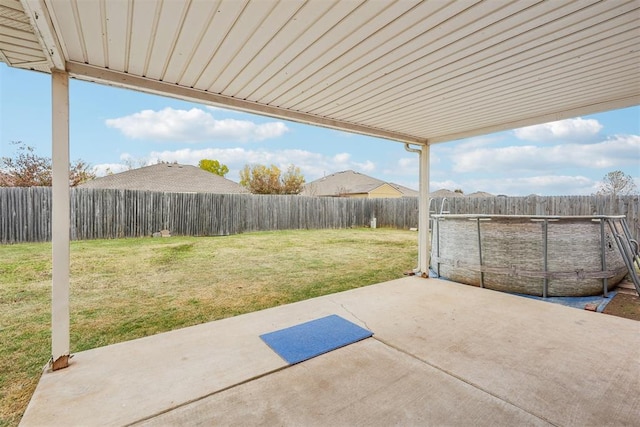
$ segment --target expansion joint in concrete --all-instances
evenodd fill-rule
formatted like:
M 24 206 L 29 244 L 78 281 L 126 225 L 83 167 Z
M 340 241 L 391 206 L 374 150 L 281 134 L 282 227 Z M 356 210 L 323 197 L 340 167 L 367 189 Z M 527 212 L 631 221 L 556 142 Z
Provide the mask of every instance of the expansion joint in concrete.
M 435 369 L 447 375 L 467 384 L 472 387 L 492 396 L 493 397 L 521 410 L 522 411 L 547 423 L 553 426 L 559 426 L 543 416 L 539 415 L 519 406 L 505 397 L 501 396 L 470 381 L 465 378 L 424 359 L 414 354 L 396 346 L 387 341 L 384 340 L 374 334 L 372 338 L 392 349 L 410 357 Z
M 247 379 L 204 395 L 197 398 L 186 401 L 158 412 L 139 419 L 133 422 L 126 424 L 125 427 L 132 427 L 153 419 L 157 417 L 193 403 L 201 401 L 213 396 L 227 391 L 275 373 L 290 367 L 292 365 L 285 365 L 281 367 Z

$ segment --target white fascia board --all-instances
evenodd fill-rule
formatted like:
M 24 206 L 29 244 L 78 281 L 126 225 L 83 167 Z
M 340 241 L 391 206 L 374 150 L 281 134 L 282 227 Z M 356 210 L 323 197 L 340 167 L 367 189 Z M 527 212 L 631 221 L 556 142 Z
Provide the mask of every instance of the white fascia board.
M 63 71 L 65 70 L 65 61 L 59 41 L 54 29 L 49 12 L 43 0 L 21 0 L 21 3 L 28 17 L 43 51 L 50 62 L 51 68 Z

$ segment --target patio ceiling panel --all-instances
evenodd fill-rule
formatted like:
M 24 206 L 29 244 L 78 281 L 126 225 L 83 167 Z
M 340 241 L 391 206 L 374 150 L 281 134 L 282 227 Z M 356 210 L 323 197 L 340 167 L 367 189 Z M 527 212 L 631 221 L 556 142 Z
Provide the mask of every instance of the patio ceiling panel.
M 210 17 L 208 22 L 202 25 L 202 31 L 198 36 L 197 41 L 192 55 L 188 57 L 191 61 L 184 60 L 185 66 L 181 76 L 175 81 L 181 86 L 206 90 L 209 88 L 197 84 L 206 68 L 211 64 L 221 44 L 226 38 L 228 33 L 235 23 L 245 6 L 245 2 L 238 1 L 236 2 L 228 2 L 217 4 L 213 9 L 213 13 Z
M 503 122 L 505 116 L 512 118 L 513 122 L 507 124 L 509 129 L 515 128 L 527 125 L 529 116 L 536 115 L 541 118 L 540 122 L 549 122 L 574 117 L 590 111 L 590 108 L 598 106 L 591 105 L 585 110 L 580 107 L 593 98 L 591 87 L 586 84 L 584 94 L 578 97 L 574 96 L 571 100 L 567 100 L 562 91 L 551 92 L 550 96 L 557 98 L 554 102 L 546 103 L 544 108 L 540 108 L 539 101 L 544 100 L 545 94 L 533 97 L 522 104 L 518 117 L 508 105 L 498 106 L 488 115 L 483 115 L 479 112 L 464 116 L 469 125 L 481 129 L 484 124 L 502 120 Z M 628 89 L 628 84 L 620 83 L 616 86 L 606 86 L 612 98 L 620 100 L 619 109 L 629 105 L 624 102 Z M 439 130 L 446 135 L 455 135 L 458 122 L 452 119 L 447 122 L 441 124 Z M 547 113 L 548 109 L 556 107 L 558 113 Z M 603 109 L 616 105 L 611 102 L 607 102 Z M 488 128 L 484 134 L 493 132 L 492 128 Z
M 579 31 L 566 35 L 575 27 L 570 27 L 564 18 L 537 28 L 530 34 L 520 34 L 515 41 L 511 39 L 488 48 L 474 46 L 475 53 L 456 62 L 447 62 L 442 66 L 436 62 L 431 70 L 429 66 L 412 74 L 399 76 L 376 94 L 376 89 L 370 85 L 352 93 L 361 95 L 350 102 L 345 101 L 341 110 L 321 111 L 324 115 L 341 114 L 347 111 L 351 112 L 344 119 L 358 122 L 379 121 L 381 126 L 391 126 L 384 122 L 388 108 L 404 112 L 398 115 L 402 120 L 413 111 L 436 121 L 431 112 L 443 112 L 442 104 L 450 106 L 451 110 L 468 112 L 469 106 L 478 105 L 483 109 L 494 99 L 502 99 L 504 80 L 515 76 L 522 86 L 534 81 L 537 89 L 544 92 L 544 84 L 558 84 L 557 80 L 540 73 L 535 69 L 548 58 L 555 64 L 561 64 L 580 55 L 593 55 L 615 47 L 617 43 L 621 43 L 632 38 L 630 34 L 608 40 L 611 33 L 634 31 L 637 36 L 638 26 L 637 17 L 627 12 L 611 22 L 603 9 L 595 10 L 598 18 L 608 22 L 593 26 L 598 31 L 596 35 L 585 31 Z M 588 71 L 582 64 L 572 64 L 572 74 L 559 83 L 568 88 L 575 78 Z M 463 104 L 452 103 L 452 90 L 464 94 Z M 495 92 L 495 96 L 475 96 L 474 91 L 489 88 Z M 416 85 L 412 79 L 423 79 L 422 84 Z M 445 61 L 456 56 L 444 54 Z M 566 18 L 575 20 L 577 13 Z M 614 2 L 603 5 L 611 8 Z M 522 92 L 522 99 L 529 94 Z M 580 73 L 576 73 L 576 67 L 580 67 Z M 633 49 L 626 54 L 634 55 Z M 520 76 L 526 71 L 529 76 Z M 591 41 L 604 39 L 600 43 Z M 498 35 L 490 40 L 500 39 Z M 502 50 L 505 45 L 509 50 Z
M 371 104 L 362 101 L 368 100 L 374 101 L 378 98 L 388 102 L 390 96 L 395 100 L 401 99 L 403 104 L 408 101 L 407 96 L 420 99 L 424 102 L 424 96 L 439 91 L 446 93 L 453 89 L 462 88 L 466 91 L 471 82 L 476 84 L 486 82 L 487 77 L 498 73 L 505 74 L 515 68 L 522 68 L 521 61 L 528 60 L 530 54 L 521 53 L 521 57 L 513 58 L 521 52 L 523 47 L 517 37 L 508 38 L 510 31 L 496 29 L 482 28 L 482 31 L 489 34 L 481 43 L 470 45 L 464 40 L 458 40 L 450 45 L 444 46 L 426 58 L 425 67 L 407 71 L 407 67 L 397 68 L 398 73 L 388 72 L 384 79 L 386 84 L 379 87 L 377 95 L 372 95 L 373 85 L 365 86 L 351 93 L 359 96 L 348 103 L 344 103 L 340 109 L 328 110 L 319 110 L 324 114 L 336 114 L 349 108 L 355 115 L 360 111 L 369 111 Z M 423 84 L 416 85 L 416 79 L 421 79 Z M 361 110 L 356 109 L 358 105 L 362 105 Z M 422 53 L 428 50 L 424 49 L 417 52 Z M 406 74 L 399 75 L 399 71 Z M 430 98 L 428 104 L 433 103 Z M 420 88 L 417 92 L 416 86 Z
M 126 60 L 124 68 L 113 70 L 139 76 L 145 76 L 148 71 L 148 64 L 150 56 L 155 44 L 155 35 L 158 30 L 158 22 L 163 2 L 133 2 L 129 7 L 126 25 L 127 25 L 129 37 L 126 47 Z M 121 21 L 114 27 L 119 28 L 125 28 L 125 23 Z M 69 61 L 75 61 L 75 57 L 70 57 Z
M 0 61 L 4 62 L 12 66 L 21 68 L 34 69 L 40 71 L 48 71 L 51 66 L 46 55 L 45 55 L 31 24 L 28 16 L 19 0 L 0 0 Z
M 274 19 L 276 13 L 291 14 L 291 9 L 298 8 L 298 4 L 290 3 L 286 4 L 277 11 L 274 10 L 275 2 L 260 2 L 256 5 L 247 5 L 216 50 L 215 54 L 194 86 L 213 92 L 222 93 L 228 84 L 228 80 L 220 80 L 221 75 L 227 70 L 243 68 L 243 64 L 239 60 L 239 53 L 250 43 L 259 42 L 264 36 L 262 34 L 263 30 L 272 31 L 282 25 L 281 16 Z M 268 18 L 272 18 L 273 26 L 265 26 L 264 23 Z M 230 97 L 234 95 L 229 93 Z
M 58 36 L 62 53 L 65 59 L 74 58 L 77 62 L 88 63 L 86 51 L 86 47 L 82 33 L 82 28 L 78 27 L 82 24 L 77 20 L 78 12 L 74 7 L 74 3 L 69 2 L 56 3 L 56 11 L 58 12 L 55 17 L 57 19 L 52 19 L 54 29 Z
M 174 51 L 170 58 L 165 72 L 162 77 L 163 81 L 175 83 L 183 85 L 191 86 L 195 78 L 193 77 L 188 81 L 184 81 L 185 74 L 190 65 L 183 60 L 183 58 L 193 58 L 200 67 L 204 67 L 201 57 L 207 57 L 211 52 L 205 52 L 195 55 L 197 49 L 203 45 L 203 39 L 210 27 L 214 17 L 218 12 L 218 6 L 217 2 L 212 1 L 210 2 L 198 2 L 190 3 L 183 25 L 184 29 L 194 28 L 201 29 L 198 31 L 181 31 L 175 44 Z M 209 50 L 213 50 L 213 46 L 209 46 Z
M 261 98 L 277 88 L 282 79 L 295 78 L 296 74 L 301 69 L 300 64 L 303 58 L 307 59 L 307 64 L 329 48 L 336 42 L 332 31 L 344 19 L 356 10 L 362 11 L 366 8 L 359 8 L 363 1 L 338 2 L 334 3 L 320 0 L 315 0 L 310 3 L 308 8 L 302 8 L 297 16 L 279 31 L 277 37 L 266 47 L 266 52 L 275 53 L 265 68 L 255 68 L 249 69 L 240 82 L 242 89 L 236 93 L 230 92 L 229 95 L 260 102 Z
M 561 65 L 551 61 L 540 61 L 532 69 L 522 68 L 526 73 L 518 75 L 513 73 L 504 79 L 500 74 L 491 78 L 500 80 L 501 84 L 493 86 L 476 86 L 470 85 L 442 90 L 429 94 L 432 98 L 431 104 L 417 115 L 410 110 L 422 101 L 406 99 L 403 107 L 408 109 L 406 115 L 391 123 L 387 123 L 385 115 L 380 114 L 377 119 L 381 126 L 394 126 L 399 127 L 418 118 L 424 113 L 429 118 L 422 123 L 437 123 L 441 126 L 456 120 L 456 109 L 466 105 L 465 116 L 468 120 L 474 111 L 482 115 L 482 110 L 477 111 L 469 100 L 485 97 L 492 99 L 500 98 L 507 108 L 517 108 L 507 102 L 517 103 L 523 115 L 532 112 L 532 101 L 552 97 L 560 98 L 562 92 L 566 86 L 566 82 L 572 80 L 575 85 L 581 85 L 582 90 L 578 92 L 574 86 L 561 101 L 570 105 L 575 97 L 583 98 L 587 92 L 592 96 L 615 99 L 621 95 L 612 93 L 611 83 L 601 83 L 608 80 L 619 82 L 625 87 L 632 87 L 638 83 L 638 65 L 640 61 L 640 52 L 632 42 L 622 42 L 612 46 L 607 50 L 600 51 L 598 57 L 587 54 L 574 56 L 571 62 L 580 62 L 583 71 L 578 77 L 571 67 Z M 607 64 L 613 60 L 617 61 L 618 67 L 612 70 Z M 429 133 L 428 124 L 417 130 Z M 433 132 L 443 133 L 434 129 Z
M 80 39 L 83 43 L 84 51 L 83 50 L 84 61 L 100 67 L 104 67 L 108 68 L 109 61 L 106 49 L 106 37 L 105 30 L 107 21 L 104 18 L 103 8 L 106 4 L 100 1 L 97 5 L 90 1 L 81 1 L 79 2 L 73 2 L 73 9 L 76 25 L 80 35 Z
M 293 94 L 303 94 L 307 91 L 316 87 L 327 88 L 326 83 L 319 86 L 304 82 L 311 75 L 319 76 L 321 80 L 332 74 L 327 68 L 342 55 L 359 55 L 359 44 L 364 40 L 370 39 L 377 31 L 383 29 L 388 22 L 395 20 L 398 15 L 405 12 L 415 2 L 407 1 L 399 4 L 394 4 L 390 2 L 382 2 L 366 3 L 353 10 L 329 28 L 314 41 L 310 47 L 317 46 L 314 50 L 305 45 L 297 55 L 255 92 L 251 96 L 262 102 L 280 106 L 286 108 L 296 108 L 293 104 L 286 104 L 283 98 L 289 97 Z
M 125 70 L 128 58 L 128 37 L 130 33 L 128 30 L 128 23 L 129 9 L 131 6 L 131 2 L 127 2 L 125 8 L 122 3 L 107 2 L 104 6 L 105 12 L 110 17 L 103 28 L 106 42 L 105 49 L 107 53 L 107 61 L 106 66 L 112 69 Z
M 638 84 L 638 63 L 639 55 L 636 53 L 631 57 L 619 62 L 618 68 L 613 70 L 607 67 L 594 67 L 578 77 L 567 70 L 546 82 L 542 80 L 523 84 L 518 80 L 507 81 L 501 91 L 491 90 L 475 89 L 471 95 L 483 96 L 500 100 L 500 105 L 493 106 L 493 111 L 487 115 L 482 106 L 468 103 L 465 91 L 454 91 L 452 98 L 447 100 L 447 105 L 436 102 L 426 112 L 429 119 L 424 122 L 430 125 L 427 131 L 434 133 L 447 133 L 441 128 L 451 125 L 455 127 L 457 108 L 467 107 L 463 117 L 471 124 L 475 118 L 479 120 L 499 119 L 500 114 L 519 115 L 523 117 L 533 114 L 541 114 L 550 107 L 564 104 L 567 110 L 578 108 L 590 99 L 600 99 L 604 102 L 613 102 L 617 99 L 624 101 L 629 96 L 625 91 Z M 573 78 L 573 90 L 566 90 L 565 81 Z M 410 120 L 416 117 L 408 113 L 406 120 Z M 393 124 L 402 127 L 402 120 Z
M 303 122 L 413 143 L 438 142 L 640 104 L 640 0 L 510 1 L 448 0 L 346 1 L 314 0 L 265 1 L 235 0 L 150 1 L 0 0 L 0 59 L 8 64 L 45 71 L 60 63 L 73 77 Z M 61 56 L 55 56 L 48 47 L 59 44 Z M 50 16 L 50 27 L 37 19 L 40 15 Z
M 264 15 L 256 30 L 246 37 L 245 41 L 239 44 L 235 49 L 233 60 L 219 72 L 214 85 L 222 91 L 237 97 L 237 91 L 248 84 L 251 80 L 257 77 L 256 72 L 264 68 L 259 66 L 255 68 L 251 66 L 263 52 L 272 52 L 278 45 L 272 41 L 281 31 L 286 34 L 288 30 L 284 28 L 289 21 L 301 19 L 297 15 L 302 7 L 301 4 L 286 2 L 278 2 L 268 11 L 268 15 Z M 267 58 L 263 56 L 262 60 L 265 67 L 274 57 Z M 237 86 L 236 90 L 230 88 L 231 84 Z M 268 21 L 271 25 L 264 25 Z
M 176 55 L 175 48 L 178 39 L 185 28 L 185 19 L 189 11 L 190 2 L 184 2 L 170 1 L 168 2 L 161 2 L 163 7 L 157 6 L 152 36 L 147 53 L 143 75 L 151 79 L 162 81 L 169 63 L 174 55 Z M 132 52 L 134 56 L 138 52 Z
M 500 85 L 486 85 L 473 88 L 472 83 L 462 84 L 458 87 L 445 87 L 431 93 L 433 99 L 430 105 L 430 114 L 444 111 L 444 104 L 467 99 L 467 94 L 476 97 L 495 97 L 502 94 L 531 90 L 537 93 L 543 92 L 540 82 L 544 80 L 554 81 L 564 85 L 565 79 L 577 77 L 573 67 L 579 65 L 584 71 L 582 78 L 609 72 L 618 72 L 625 63 L 637 68 L 640 51 L 635 50 L 635 42 L 625 40 L 608 49 L 600 51 L 596 54 L 586 51 L 582 53 L 578 52 L 568 61 L 562 63 L 554 62 L 553 58 L 542 60 L 504 75 L 498 74 L 490 78 L 484 77 L 484 79 L 500 79 Z M 636 73 L 630 72 L 627 76 L 631 79 L 627 83 L 632 84 Z M 610 61 L 616 61 L 618 65 L 615 69 L 609 68 Z M 419 99 L 415 101 L 405 100 L 409 106 L 421 101 Z
M 477 30 L 485 28 L 486 24 L 510 14 L 531 3 L 508 4 L 504 2 L 494 2 L 487 4 L 478 4 L 478 2 L 456 2 L 434 13 L 430 4 L 426 2 L 406 14 L 410 18 L 418 18 L 411 31 L 401 29 L 401 38 L 383 34 L 388 41 L 377 50 L 363 58 L 366 63 L 361 69 L 349 70 L 348 75 L 338 77 L 331 90 L 323 91 L 318 98 L 322 105 L 311 105 L 321 114 L 336 114 L 359 107 L 369 108 L 371 104 L 360 106 L 360 99 L 371 98 L 376 94 L 383 94 L 388 90 L 404 86 L 410 93 L 426 83 L 430 83 L 432 78 L 429 71 L 431 63 L 437 59 L 447 58 L 456 51 L 456 42 L 461 46 L 468 46 L 468 41 L 463 38 Z M 403 21 L 397 20 L 394 24 L 403 25 Z M 444 60 L 449 63 L 449 59 Z
M 288 21 L 279 26 L 279 19 L 272 29 L 272 33 L 264 32 L 264 39 L 259 45 L 259 50 L 254 57 L 247 59 L 243 68 L 226 87 L 226 92 L 240 99 L 245 99 L 255 90 L 276 72 L 278 66 L 282 66 L 295 53 L 290 45 L 301 38 L 311 24 L 327 14 L 333 6 L 330 2 L 316 1 L 301 3 Z

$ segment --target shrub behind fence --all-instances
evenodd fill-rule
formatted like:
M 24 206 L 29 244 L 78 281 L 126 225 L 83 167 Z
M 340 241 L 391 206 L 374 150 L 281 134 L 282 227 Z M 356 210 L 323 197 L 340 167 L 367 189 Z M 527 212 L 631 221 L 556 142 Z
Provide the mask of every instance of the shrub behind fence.
M 155 232 L 166 229 L 175 235 L 209 236 L 238 234 L 246 231 L 343 228 L 368 226 L 372 218 L 376 218 L 377 226 L 407 229 L 418 225 L 418 198 L 384 199 L 321 198 L 316 197 L 233 194 L 188 193 L 165 193 L 125 190 L 80 189 L 73 188 L 71 192 L 71 239 L 76 240 L 149 236 Z M 602 215 L 623 214 L 627 216 L 630 228 L 637 241 L 640 234 L 640 196 L 621 196 L 616 198 L 597 196 L 558 196 L 550 197 L 530 196 L 526 197 L 492 197 L 482 198 L 460 197 L 448 199 L 445 203 L 445 209 L 456 214 L 584 215 Z M 38 242 L 51 240 L 51 187 L 0 188 L 0 243 Z M 436 211 L 440 209 L 443 199 L 434 199 L 432 206 Z

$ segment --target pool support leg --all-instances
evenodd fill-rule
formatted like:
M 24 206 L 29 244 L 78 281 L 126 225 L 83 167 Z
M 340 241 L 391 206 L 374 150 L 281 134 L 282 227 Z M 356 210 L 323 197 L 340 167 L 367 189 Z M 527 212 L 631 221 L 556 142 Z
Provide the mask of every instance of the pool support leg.
M 600 227 L 601 249 L 601 266 L 604 276 L 606 276 L 606 255 L 605 251 L 606 245 L 605 234 L 604 219 L 600 219 Z M 603 276 L 603 296 L 608 298 L 608 278 Z
M 481 229 L 480 224 L 480 219 L 478 216 L 476 219 L 477 225 L 478 247 L 479 256 L 480 272 L 480 284 L 481 288 L 485 288 L 484 277 L 483 265 L 482 250 Z
M 542 224 L 543 230 L 543 258 L 544 268 L 543 291 L 543 298 L 548 298 L 548 280 L 549 282 L 548 275 L 548 219 L 544 219 Z

